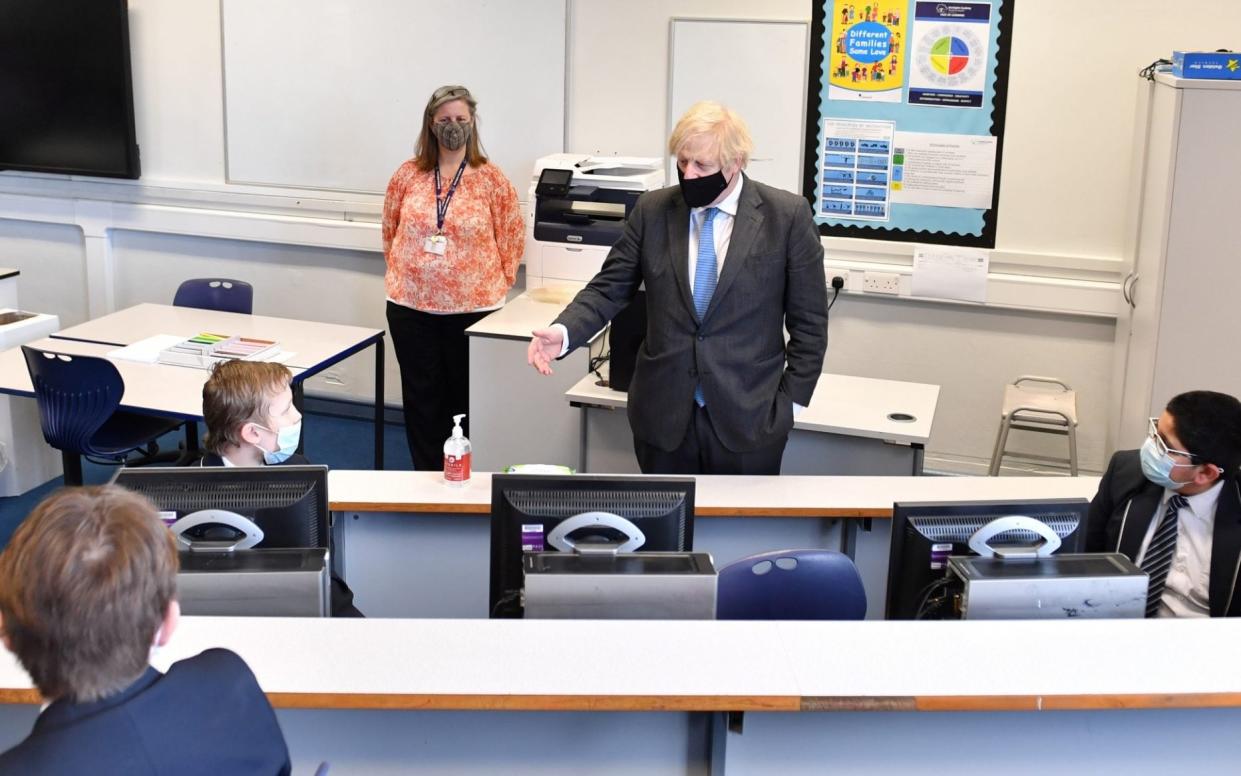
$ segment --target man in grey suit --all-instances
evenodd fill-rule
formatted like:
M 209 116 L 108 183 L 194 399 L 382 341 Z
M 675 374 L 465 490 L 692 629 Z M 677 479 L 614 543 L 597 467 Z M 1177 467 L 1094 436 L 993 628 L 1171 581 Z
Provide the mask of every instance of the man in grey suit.
M 744 177 L 752 143 L 742 119 L 719 103 L 697 103 L 680 119 L 668 143 L 677 160 L 679 185 L 646 194 L 637 203 L 600 272 L 547 329 L 536 330 L 528 349 L 528 362 L 543 374 L 551 374 L 551 361 L 580 346 L 625 306 L 644 283 L 648 313 L 647 334 L 636 361 L 628 408 L 637 459 L 644 473 L 777 474 L 795 413 L 809 402 L 821 372 L 827 341 L 827 309 L 822 247 L 807 200 Z

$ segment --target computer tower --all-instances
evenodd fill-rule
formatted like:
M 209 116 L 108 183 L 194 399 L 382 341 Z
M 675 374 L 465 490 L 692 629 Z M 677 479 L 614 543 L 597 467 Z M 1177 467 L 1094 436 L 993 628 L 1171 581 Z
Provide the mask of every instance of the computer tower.
M 609 363 L 609 385 L 612 390 L 627 392 L 634 372 L 637 354 L 645 337 L 647 317 L 646 312 L 646 291 L 638 291 L 628 306 L 612 319 L 609 335 L 610 358 Z
M 239 550 L 231 552 L 181 551 L 178 579 L 178 598 L 183 615 L 207 616 L 329 617 L 329 557 L 325 548 L 306 549 Z

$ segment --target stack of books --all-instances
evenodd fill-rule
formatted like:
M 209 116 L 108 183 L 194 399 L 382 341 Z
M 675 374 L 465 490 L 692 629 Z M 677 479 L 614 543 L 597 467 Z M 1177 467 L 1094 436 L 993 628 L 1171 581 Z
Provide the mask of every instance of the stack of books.
M 212 333 L 201 333 L 196 336 L 159 351 L 158 363 L 209 369 L 221 361 L 238 359 L 261 361 L 270 359 L 278 353 L 278 345 L 275 341 L 239 336 L 234 336 Z

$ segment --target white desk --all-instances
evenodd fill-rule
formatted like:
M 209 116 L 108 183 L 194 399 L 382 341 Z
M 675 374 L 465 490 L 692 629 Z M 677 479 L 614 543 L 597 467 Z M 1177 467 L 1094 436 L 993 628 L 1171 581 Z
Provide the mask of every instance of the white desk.
M 630 429 L 624 411 L 627 395 L 594 385 L 596 378 L 588 372 L 589 354 L 583 346 L 554 364 L 552 377 L 539 376 L 526 362 L 526 350 L 532 330 L 548 326 L 582 286 L 567 284 L 525 292 L 469 329 L 471 374 L 470 432 L 476 469 L 497 471 L 516 463 L 551 463 L 578 466 L 581 471 L 637 472 Z M 924 446 L 930 437 L 940 386 L 826 374 L 822 376 L 813 401 L 798 418 L 786 448 L 782 472 L 788 474 L 860 474 L 901 475 L 921 472 Z M 914 418 L 908 421 L 890 419 L 889 413 L 904 413 Z M 570 407 L 582 408 L 575 419 Z
M 17 284 L 20 271 L 13 268 L 1 267 L 0 272 L 0 308 L 6 308 L 19 309 Z
M 202 387 L 211 374 L 208 370 L 159 364 L 148 364 L 120 359 L 110 359 L 120 373 L 124 388 L 118 409 L 188 421 L 202 420 Z M 24 355 L 19 346 L 0 352 L 0 393 L 26 397 L 35 397 Z M 109 352 L 117 348 L 113 345 L 49 337 L 29 342 L 28 346 L 67 354 L 107 358 Z M 79 458 L 75 453 L 60 451 L 61 458 L 67 471 L 76 471 L 80 477 Z M 196 424 L 190 423 L 187 440 L 196 440 Z M 293 368 L 294 381 L 302 379 L 304 370 Z
M 931 434 L 940 386 L 842 375 L 822 374 L 810 404 L 797 416 L 783 457 L 782 474 L 859 475 L 921 475 L 925 445 Z M 571 406 L 582 409 L 579 470 L 630 473 L 638 471 L 626 414 L 627 394 L 599 385 L 595 375 L 585 376 L 564 393 Z
M 554 374 L 545 378 L 527 364 L 527 346 L 533 329 L 546 327 L 564 307 L 571 292 L 566 290 L 561 296 L 545 303 L 536 299 L 554 293 L 546 289 L 536 289 L 517 296 L 500 309 L 468 328 L 470 371 L 469 432 L 473 448 L 473 466 L 482 471 L 498 471 L 514 463 L 552 463 L 573 465 L 577 459 L 579 431 L 577 417 L 561 398 L 565 390 L 587 373 L 588 353 L 581 347 L 553 366 Z
M 333 513 L 337 567 L 354 591 L 359 609 L 373 617 L 487 617 L 490 532 L 491 474 L 477 472 L 464 489 L 447 488 L 437 472 L 333 471 L 329 473 L 329 496 Z M 885 604 L 891 513 L 895 501 L 1003 500 L 1029 498 L 1091 498 L 1098 488 L 1098 477 L 821 477 L 799 476 L 760 477 L 698 476 L 696 480 L 694 548 L 710 553 L 718 566 L 760 551 L 795 548 L 843 548 L 854 554 L 867 594 L 869 618 L 882 618 Z
M 121 409 L 185 420 L 200 420 L 202 416 L 202 387 L 211 373 L 207 370 L 155 364 L 147 364 L 117 359 L 112 361 L 125 383 L 120 405 Z M 20 347 L 0 352 L 0 393 L 33 397 L 34 393 L 24 356 Z M 77 355 L 103 357 L 116 348 L 112 345 L 52 338 L 44 338 L 28 343 L 30 347 Z M 294 369 L 295 375 L 300 376 L 302 370 Z
M 928 756 L 942 758 L 961 774 L 1019 773 L 1230 773 L 1241 756 L 1241 677 L 1234 654 L 1241 632 L 1238 620 L 874 623 L 406 620 L 315 620 L 187 617 L 155 661 L 159 668 L 215 645 L 234 650 L 246 660 L 276 707 L 298 772 L 328 759 L 339 772 L 488 773 L 822 773 L 826 762 L 846 773 L 898 773 L 925 769 Z M 39 699 L 13 657 L 0 648 L 0 749 L 28 733 Z M 725 712 L 766 712 L 745 715 L 739 732 L 728 732 Z M 974 712 L 946 716 L 928 711 Z
M 375 354 L 374 441 L 374 467 L 383 469 L 384 350 L 383 346 L 384 330 L 265 316 L 250 315 L 157 304 L 143 303 L 63 330 L 52 336 L 58 339 L 110 344 L 116 346 L 129 345 L 155 335 L 168 334 L 191 336 L 204 331 L 263 338 L 277 341 L 281 349 L 293 354 L 287 364 L 295 373 L 294 386 L 297 402 L 300 407 L 303 381 L 352 355 L 373 345 Z M 201 403 L 201 391 L 196 399 Z

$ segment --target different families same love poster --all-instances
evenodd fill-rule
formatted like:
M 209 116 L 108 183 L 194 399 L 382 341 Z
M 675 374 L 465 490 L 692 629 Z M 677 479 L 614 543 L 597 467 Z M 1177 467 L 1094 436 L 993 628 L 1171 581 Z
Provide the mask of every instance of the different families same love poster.
M 904 77 L 902 62 L 906 54 L 908 0 L 835 0 L 828 8 L 831 18 L 831 52 L 828 71 L 828 99 L 884 102 L 901 102 Z

